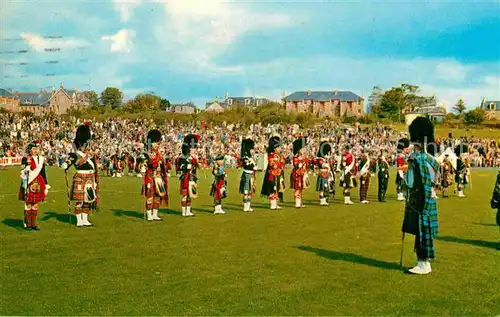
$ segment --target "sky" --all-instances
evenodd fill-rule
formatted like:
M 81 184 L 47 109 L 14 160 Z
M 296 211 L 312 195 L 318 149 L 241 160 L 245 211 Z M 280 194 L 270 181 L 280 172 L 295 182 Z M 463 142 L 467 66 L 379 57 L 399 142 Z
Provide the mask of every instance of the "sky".
M 375 85 L 386 89 L 406 83 L 418 85 L 423 95 L 435 97 L 449 109 L 462 97 L 468 108 L 476 108 L 484 96 L 487 100 L 500 100 L 500 1 L 305 1 L 221 1 L 215 0 L 37 1 L 15 1 L 5 0 L 0 2 L 2 17 L 0 24 L 1 88 L 25 91 L 37 91 L 62 84 L 66 87 L 100 92 L 106 87 L 119 87 L 127 98 L 133 98 L 137 93 L 154 92 L 174 103 L 193 102 L 203 110 L 205 103 L 226 95 L 263 97 L 275 100 L 299 90 L 349 90 L 367 99 Z M 45 51 L 55 48 L 59 51 Z

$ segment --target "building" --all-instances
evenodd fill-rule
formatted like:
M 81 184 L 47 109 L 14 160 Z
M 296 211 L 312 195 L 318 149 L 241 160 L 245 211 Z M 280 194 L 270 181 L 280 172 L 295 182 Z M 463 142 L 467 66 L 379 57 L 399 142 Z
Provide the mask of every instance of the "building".
M 424 116 L 429 118 L 432 121 L 436 123 L 442 123 L 446 117 L 447 112 L 445 106 L 437 106 L 429 107 L 425 106 L 416 108 L 411 112 L 405 113 L 405 121 L 408 127 L 415 118 Z
M 3 89 L 0 88 L 0 109 L 2 109 L 6 110 L 10 112 L 15 112 L 19 111 L 19 106 L 20 104 L 19 99 L 16 99 L 14 94 L 11 92 L 7 90 Z
M 288 111 L 302 113 L 310 113 L 318 117 L 338 118 L 347 117 L 361 117 L 364 113 L 364 99 L 361 97 L 350 91 L 339 91 L 335 90 L 331 91 L 310 91 L 299 91 L 295 92 L 290 95 L 283 98 L 284 107 Z
M 219 101 L 215 101 L 211 102 L 207 102 L 205 106 L 205 111 L 210 112 L 224 112 L 228 107 L 228 106 L 225 102 Z
M 25 111 L 39 114 L 53 112 L 57 114 L 62 114 L 67 112 L 68 110 L 76 108 L 89 106 L 89 101 L 84 92 L 77 92 L 77 90 L 66 90 L 62 84 L 61 85 L 58 91 L 53 87 L 52 93 L 41 89 L 39 92 L 19 92 L 7 91 L 12 95 L 14 99 L 18 100 L 18 105 L 14 111 Z
M 482 102 L 481 100 L 480 108 L 486 111 L 486 115 L 488 119 L 500 119 L 500 101 L 488 101 L 483 97 Z
M 195 105 L 190 103 L 186 103 L 188 104 L 181 104 L 171 105 L 168 111 L 170 112 L 177 113 L 188 114 L 192 114 L 197 112 L 197 109 Z
M 211 102 L 207 102 L 205 106 L 205 111 L 214 112 L 222 112 L 232 107 L 241 106 L 252 107 L 256 107 L 267 104 L 271 101 L 265 98 L 245 97 L 230 97 L 227 93 L 224 100 L 215 99 L 217 100 Z

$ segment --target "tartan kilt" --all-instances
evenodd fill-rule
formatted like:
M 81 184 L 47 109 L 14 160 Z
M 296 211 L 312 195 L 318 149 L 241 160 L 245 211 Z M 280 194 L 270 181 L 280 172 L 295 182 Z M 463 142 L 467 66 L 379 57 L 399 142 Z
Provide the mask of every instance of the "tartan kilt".
M 350 172 L 349 172 L 344 175 L 344 179 L 340 181 L 340 187 L 345 188 L 352 188 L 357 187 L 357 183 L 356 179 L 352 173 Z
M 293 170 L 290 176 L 290 188 L 296 190 L 303 190 L 304 188 L 304 178 L 303 176 L 298 174 L 295 170 Z
M 368 192 L 370 180 L 370 176 L 369 175 L 367 176 L 361 176 L 360 179 L 360 196 L 366 198 Z
M 320 175 L 318 175 L 316 185 L 316 192 L 327 192 L 329 189 L 328 178 Z
M 269 178 L 269 171 L 266 171 L 265 176 L 264 174 L 264 179 L 261 191 L 261 196 L 268 197 L 273 194 L 277 194 L 280 192 L 282 185 L 281 176 L 274 176 L 272 182 Z M 276 186 L 276 191 L 275 189 Z
M 45 190 L 38 190 L 36 184 L 38 180 L 36 178 L 33 182 L 28 185 L 29 190 L 27 194 L 25 190 L 21 185 L 19 192 L 19 200 L 23 201 L 27 203 L 34 204 L 42 202 L 44 202 L 46 197 L 45 192 Z
M 95 187 L 95 178 L 94 174 L 82 174 L 77 172 L 73 177 L 72 185 L 70 194 L 71 200 L 77 201 L 79 202 L 83 202 L 85 198 L 85 185 L 89 183 L 94 185 L 94 189 Z M 97 190 L 96 193 L 97 195 Z
M 252 185 L 253 181 L 253 174 L 248 174 L 250 173 L 243 172 L 241 176 L 239 188 L 239 193 L 242 194 L 247 195 L 252 194 L 254 193 L 254 189 Z

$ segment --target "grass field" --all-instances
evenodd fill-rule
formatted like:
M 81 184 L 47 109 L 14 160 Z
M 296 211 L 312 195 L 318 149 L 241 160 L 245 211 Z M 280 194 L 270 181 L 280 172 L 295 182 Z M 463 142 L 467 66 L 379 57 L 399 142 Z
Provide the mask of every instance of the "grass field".
M 231 171 L 229 179 L 229 197 L 225 202 L 226 215 L 214 216 L 208 191 L 211 177 L 200 179 L 200 198 L 193 203 L 197 217 L 183 218 L 179 214 L 178 180 L 170 178 L 171 207 L 160 211 L 164 222 L 147 223 L 142 219 L 139 178 L 102 178 L 102 205 L 100 213 L 90 218 L 95 227 L 78 229 L 68 224 L 68 211 L 63 172 L 53 168 L 47 171 L 53 191 L 41 208 L 40 232 L 23 232 L 22 227 L 22 203 L 17 200 L 19 172 L 16 168 L 0 173 L 1 261 L 0 315 L 400 315 L 455 315 L 495 316 L 500 314 L 500 251 L 496 250 L 499 232 L 489 202 L 496 175 L 496 171 L 473 171 L 473 187 L 464 201 L 455 197 L 439 200 L 440 237 L 437 241 L 437 259 L 429 276 L 405 275 L 399 266 L 403 204 L 395 202 L 394 173 L 387 203 L 376 203 L 375 177 L 370 190 L 371 205 L 341 205 L 339 194 L 329 207 L 320 208 L 313 188 L 307 191 L 304 199 L 309 208 L 298 210 L 294 209 L 290 190 L 286 192 L 284 208 L 280 211 L 268 211 L 266 200 L 254 198 L 254 213 L 243 213 L 238 192 L 239 172 Z M 413 237 L 408 236 L 404 246 L 404 266 L 414 266 Z M 352 201 L 359 202 L 357 190 Z
M 435 129 L 435 137 L 448 137 L 448 134 L 451 133 L 453 137 L 460 137 L 465 136 L 469 137 L 490 138 L 498 140 L 500 139 L 500 129 L 480 128 L 470 128 L 464 129 L 452 128 L 444 127 L 446 126 L 437 125 Z M 400 131 L 407 132 L 409 128 L 404 124 L 394 124 L 394 128 Z

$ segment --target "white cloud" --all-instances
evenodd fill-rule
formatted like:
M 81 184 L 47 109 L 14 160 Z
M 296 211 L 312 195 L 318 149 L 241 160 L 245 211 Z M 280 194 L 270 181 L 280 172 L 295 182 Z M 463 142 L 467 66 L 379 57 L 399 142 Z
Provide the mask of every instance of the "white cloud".
M 120 14 L 120 15 L 122 22 L 126 22 L 131 18 L 133 10 L 142 4 L 142 0 L 113 0 L 113 4 L 116 11 L 117 10 Z
M 113 52 L 130 53 L 132 49 L 133 45 L 133 41 L 136 34 L 134 30 L 126 29 L 122 29 L 115 34 L 107 36 L 102 36 L 100 40 L 107 41 L 112 41 L 110 51 Z
M 469 68 L 455 61 L 445 61 L 437 64 L 435 73 L 437 77 L 446 81 L 453 81 L 458 82 L 462 81 L 466 78 Z
M 41 52 L 47 49 L 51 49 L 58 48 L 62 50 L 65 49 L 72 48 L 85 47 L 90 44 L 86 41 L 81 39 L 69 38 L 45 38 L 39 35 L 28 33 L 23 32 L 20 36 L 31 48 L 37 51 Z
M 227 1 L 213 0 L 179 0 L 175 1 L 160 1 L 164 6 L 166 19 L 161 21 L 157 28 L 156 33 L 158 40 L 165 48 L 172 57 L 184 67 L 188 65 L 192 68 L 194 67 L 201 71 L 208 72 L 213 71 L 222 73 L 243 71 L 241 67 L 237 66 L 227 67 L 220 67 L 213 62 L 214 58 L 222 53 L 240 36 L 251 31 L 260 30 L 264 33 L 267 28 L 285 27 L 291 25 L 291 18 L 287 15 L 279 13 L 257 13 L 251 11 L 240 3 L 236 4 Z

